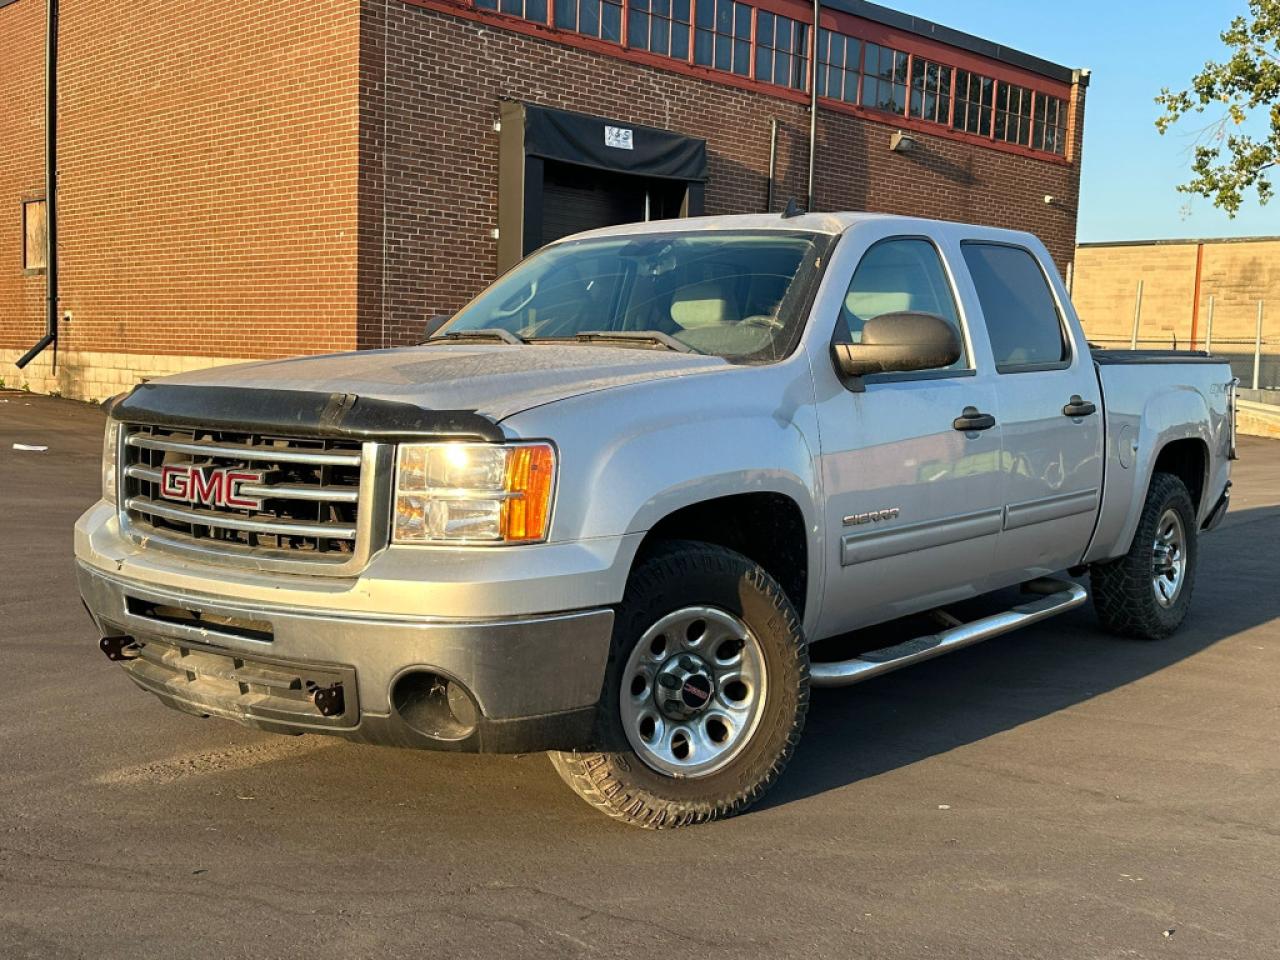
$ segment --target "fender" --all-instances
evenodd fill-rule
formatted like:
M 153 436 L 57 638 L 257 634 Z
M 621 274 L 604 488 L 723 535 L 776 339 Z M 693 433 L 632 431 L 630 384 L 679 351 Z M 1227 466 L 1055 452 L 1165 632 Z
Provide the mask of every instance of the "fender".
M 811 381 L 803 355 L 767 366 L 729 368 L 724 372 L 613 389 L 559 402 L 511 417 L 502 424 L 520 437 L 554 436 L 559 450 L 559 476 L 550 540 L 557 541 L 644 534 L 670 513 L 708 500 L 746 493 L 775 493 L 795 501 L 809 533 L 809 563 L 806 620 L 819 609 L 824 556 L 816 458 L 817 448 Z M 642 536 L 627 537 L 629 567 Z

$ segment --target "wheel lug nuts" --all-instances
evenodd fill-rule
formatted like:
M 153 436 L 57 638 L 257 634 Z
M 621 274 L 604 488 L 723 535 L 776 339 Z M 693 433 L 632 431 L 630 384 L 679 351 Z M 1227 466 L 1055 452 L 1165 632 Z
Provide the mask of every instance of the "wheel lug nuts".
M 679 688 L 680 682 L 678 678 L 671 674 L 661 674 L 658 679 L 659 684 L 668 689 L 674 690 Z
M 685 657 L 680 660 L 680 665 L 683 669 L 691 671 L 696 669 L 697 665 L 693 659 L 689 657 Z

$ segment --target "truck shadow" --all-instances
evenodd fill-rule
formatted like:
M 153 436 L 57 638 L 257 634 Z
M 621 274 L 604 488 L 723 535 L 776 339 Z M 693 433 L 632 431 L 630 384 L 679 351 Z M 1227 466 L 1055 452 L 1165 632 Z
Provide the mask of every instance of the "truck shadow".
M 1137 681 L 1254 627 L 1280 618 L 1280 596 L 1269 548 L 1280 533 L 1280 507 L 1266 506 L 1231 514 L 1221 530 L 1201 541 L 1201 564 L 1190 614 L 1179 633 L 1159 643 L 1127 640 L 1103 633 L 1089 604 L 1045 623 L 848 688 L 814 690 L 804 737 L 787 772 L 756 810 L 766 809 L 843 787 L 1009 730 Z M 878 638 L 862 640 L 860 647 L 884 645 L 902 625 L 882 627 Z M 847 637 L 823 642 L 848 647 L 860 638 Z

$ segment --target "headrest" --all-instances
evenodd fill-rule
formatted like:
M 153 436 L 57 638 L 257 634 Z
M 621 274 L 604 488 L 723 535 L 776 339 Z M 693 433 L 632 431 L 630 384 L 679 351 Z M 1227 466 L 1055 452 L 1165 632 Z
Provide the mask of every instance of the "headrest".
M 727 298 L 722 284 L 715 281 L 705 281 L 684 286 L 674 294 L 670 310 L 672 320 L 680 327 L 685 330 L 736 323 L 739 319 L 735 307 Z
M 907 291 L 850 291 L 845 298 L 844 304 L 847 311 L 854 316 L 864 319 L 870 319 L 888 313 L 904 312 L 912 309 L 912 295 Z

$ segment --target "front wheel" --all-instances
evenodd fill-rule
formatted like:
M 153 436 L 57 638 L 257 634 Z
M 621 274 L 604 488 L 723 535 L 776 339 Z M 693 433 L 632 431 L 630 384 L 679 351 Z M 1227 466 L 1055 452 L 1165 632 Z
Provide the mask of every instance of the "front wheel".
M 1149 640 L 1161 639 L 1173 633 L 1185 619 L 1193 591 L 1198 555 L 1198 544 L 1195 508 L 1185 484 L 1177 476 L 1157 472 L 1153 476 L 1131 548 L 1125 556 L 1091 566 L 1091 587 L 1095 608 L 1104 627 L 1120 635 Z
M 744 810 L 768 790 L 788 762 L 803 728 L 809 693 L 809 653 L 796 612 L 778 583 L 758 565 L 734 551 L 700 542 L 673 542 L 658 549 L 634 570 L 616 617 L 612 649 L 596 723 L 597 751 L 551 753 L 554 768 L 577 793 L 598 809 L 630 824 L 655 829 L 681 826 L 729 816 Z

